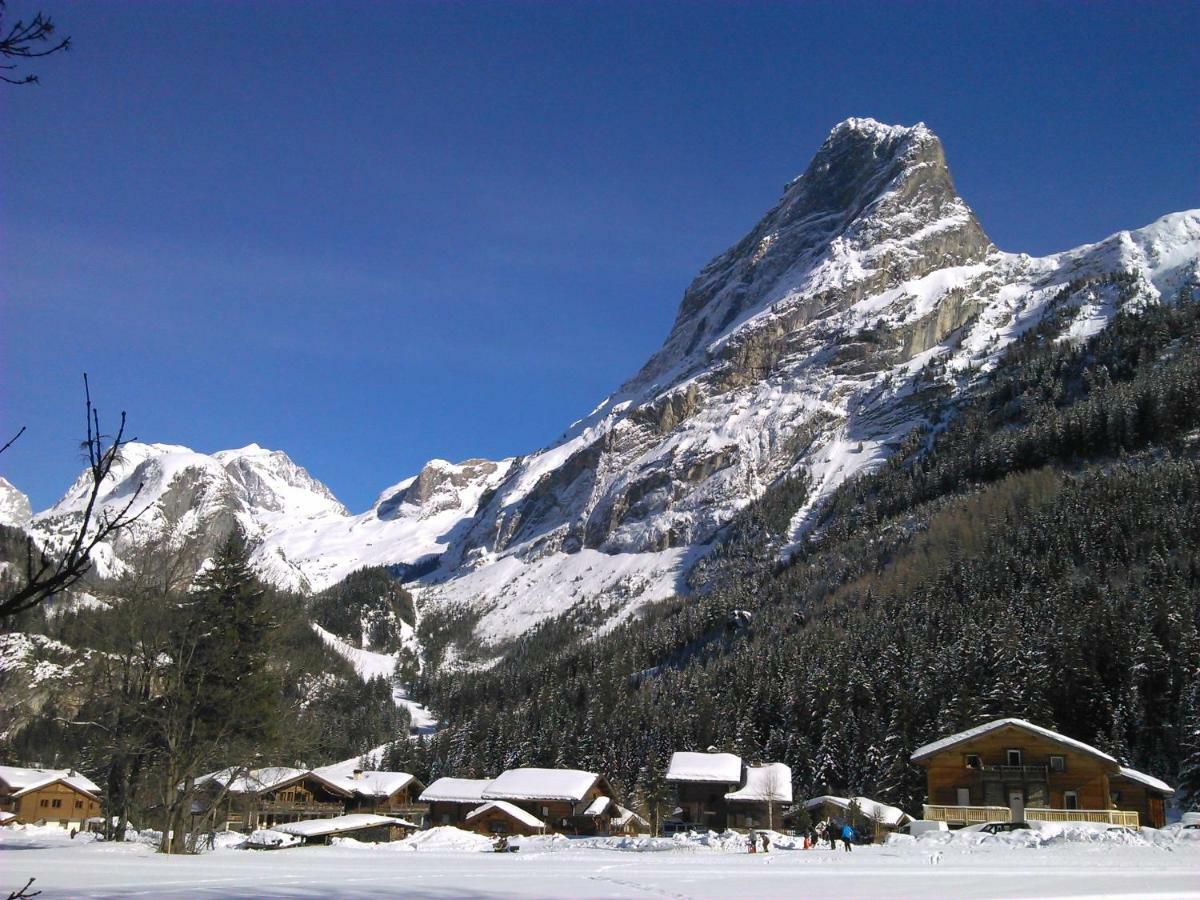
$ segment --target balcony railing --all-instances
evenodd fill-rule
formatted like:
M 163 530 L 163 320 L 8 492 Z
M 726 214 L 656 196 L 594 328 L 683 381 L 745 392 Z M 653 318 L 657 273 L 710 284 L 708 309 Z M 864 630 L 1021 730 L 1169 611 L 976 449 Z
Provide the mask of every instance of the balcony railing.
M 1004 778 L 1011 778 L 1047 780 L 1048 766 L 1026 765 L 986 765 L 977 769 L 985 775 L 998 775 Z
M 1073 810 L 1025 807 L 1024 814 L 1026 820 L 1057 822 L 1091 822 L 1136 828 L 1139 826 L 1139 817 L 1136 811 L 1110 810 L 1091 810 L 1081 809 Z M 989 806 L 924 805 L 924 819 L 969 825 L 995 821 L 1013 821 L 1009 807 Z
M 924 805 L 924 819 L 969 825 L 995 821 L 1008 821 L 1010 817 L 1009 807 L 992 806 Z
M 272 812 L 299 812 L 342 813 L 345 807 L 343 803 L 330 802 L 273 800 L 264 800 L 255 804 L 258 811 L 263 813 Z
M 1093 822 L 1137 828 L 1140 824 L 1137 811 L 1109 810 L 1069 810 L 1026 807 L 1025 814 L 1027 819 L 1054 822 Z

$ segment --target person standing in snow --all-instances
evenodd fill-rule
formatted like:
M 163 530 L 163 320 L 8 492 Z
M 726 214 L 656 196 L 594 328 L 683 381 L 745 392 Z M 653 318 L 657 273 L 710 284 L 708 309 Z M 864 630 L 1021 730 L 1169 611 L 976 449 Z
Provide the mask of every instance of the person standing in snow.
M 763 853 L 769 853 L 769 847 L 770 843 L 768 835 L 765 832 L 761 834 L 763 850 Z
M 845 852 L 851 852 L 852 848 L 852 843 L 854 836 L 854 832 L 852 828 L 849 824 L 843 826 L 841 834 L 844 846 Z

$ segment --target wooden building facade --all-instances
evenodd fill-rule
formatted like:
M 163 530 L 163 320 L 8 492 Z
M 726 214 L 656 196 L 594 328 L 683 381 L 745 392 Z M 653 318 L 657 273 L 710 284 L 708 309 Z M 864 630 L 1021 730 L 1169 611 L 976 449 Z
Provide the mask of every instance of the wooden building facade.
M 89 779 L 72 770 L 55 770 L 0 766 L 0 811 L 12 814 L 12 821 L 19 824 L 51 824 L 82 830 L 88 820 L 100 816 L 102 812 L 99 787 Z
M 1116 759 L 1089 745 L 1017 718 L 993 721 L 919 748 L 911 759 L 926 770 L 927 796 L 924 817 L 959 825 L 998 820 L 1090 821 L 1137 827 L 1144 812 L 1132 800 L 1141 798 L 1141 789 L 1113 787 L 1114 778 L 1121 784 L 1121 767 Z

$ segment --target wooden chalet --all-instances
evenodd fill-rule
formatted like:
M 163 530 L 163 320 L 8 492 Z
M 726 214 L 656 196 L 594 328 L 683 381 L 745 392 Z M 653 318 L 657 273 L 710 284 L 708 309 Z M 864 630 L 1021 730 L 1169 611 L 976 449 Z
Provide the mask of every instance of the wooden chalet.
M 1116 759 L 1094 747 L 1020 719 L 1008 718 L 993 721 L 918 748 L 910 758 L 926 770 L 927 798 L 923 817 L 959 826 L 997 820 L 1087 821 L 1137 827 L 1144 816 L 1147 823 L 1162 821 L 1162 797 L 1171 792 L 1169 787 L 1156 779 L 1123 768 Z
M 512 803 L 501 800 L 490 800 L 483 803 L 468 813 L 464 819 L 463 827 L 487 835 L 519 835 L 526 836 L 546 833 L 547 827 L 546 822 Z
M 847 824 L 868 830 L 874 842 L 883 842 L 888 835 L 913 820 L 910 816 L 900 809 L 863 796 L 848 798 L 830 795 L 823 795 L 807 800 L 803 805 L 814 824 L 821 821 L 826 821 L 836 826 Z
M 101 815 L 100 788 L 89 779 L 72 770 L 64 770 L 0 766 L 0 812 L 11 814 L 5 819 L 18 824 L 55 824 L 67 828 L 82 829 L 87 820 Z
M 671 824 L 714 831 L 725 831 L 731 824 L 726 795 L 737 791 L 743 784 L 743 764 L 739 756 L 730 753 L 680 751 L 673 754 L 664 780 L 674 788 L 676 808 Z
M 748 830 L 770 826 L 776 828 L 781 827 L 785 810 L 793 801 L 792 773 L 790 767 L 779 762 L 746 766 L 741 783 L 737 790 L 726 793 L 724 798 L 728 814 L 728 827 L 737 830 Z
M 1122 767 L 1117 775 L 1109 775 L 1110 797 L 1113 805 L 1119 809 L 1136 811 L 1142 824 L 1155 828 L 1162 828 L 1166 823 L 1165 812 L 1166 800 L 1174 793 L 1174 789 L 1161 780 L 1127 767 Z
M 352 837 L 356 840 L 375 843 L 384 843 L 402 839 L 411 835 L 417 830 L 417 824 L 404 819 L 366 813 L 352 813 L 341 816 L 324 819 L 311 819 L 278 825 L 273 830 L 299 838 L 306 844 L 329 844 L 334 837 Z
M 207 775 L 197 780 L 198 796 L 192 816 L 207 819 L 207 828 L 211 830 L 251 831 L 308 819 L 331 818 L 345 813 L 347 803 L 354 799 L 351 790 L 312 771 L 286 767 L 269 767 L 252 770 L 229 769 Z
M 546 832 L 579 835 L 609 835 L 616 806 L 611 786 L 603 775 L 567 769 L 520 768 L 505 771 L 482 791 L 483 801 L 502 801 L 523 810 L 543 823 Z
M 428 814 L 428 805 L 419 799 L 425 785 L 409 773 L 368 770 L 354 768 L 348 771 L 342 766 L 334 766 L 313 770 L 315 774 L 348 791 L 350 795 L 345 804 L 345 812 L 350 813 L 361 813 L 403 818 L 422 826 Z
M 472 779 L 443 777 L 435 780 L 420 793 L 419 801 L 427 807 L 426 824 L 430 826 L 448 826 L 464 827 L 467 816 L 484 803 L 483 790 L 492 783 L 492 779 Z
M 738 755 L 711 751 L 707 752 L 680 751 L 673 754 L 664 780 L 675 788 L 675 815 L 663 825 L 665 830 L 693 829 L 720 831 L 730 829 L 743 831 L 781 825 L 786 809 L 793 801 L 792 773 L 789 767 L 781 763 L 745 765 Z
M 650 832 L 650 822 L 639 814 L 625 807 L 618 805 L 610 825 L 612 834 L 633 836 Z

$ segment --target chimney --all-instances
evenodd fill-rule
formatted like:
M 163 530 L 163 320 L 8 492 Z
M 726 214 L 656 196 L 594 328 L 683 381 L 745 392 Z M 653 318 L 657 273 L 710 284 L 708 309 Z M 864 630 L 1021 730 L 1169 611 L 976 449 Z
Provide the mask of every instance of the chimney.
M 363 778 L 364 770 L 360 768 L 357 768 L 353 770 L 352 778 L 355 780 L 360 780 Z

